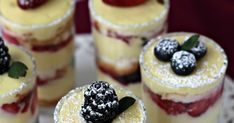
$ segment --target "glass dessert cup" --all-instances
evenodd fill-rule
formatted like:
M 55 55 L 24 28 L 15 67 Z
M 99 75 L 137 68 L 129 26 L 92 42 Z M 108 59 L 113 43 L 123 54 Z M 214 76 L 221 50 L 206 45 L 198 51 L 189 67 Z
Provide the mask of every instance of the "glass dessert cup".
M 0 75 L 1 80 L 0 82 L 1 86 L 0 93 L 0 105 L 1 109 L 0 114 L 0 122 L 3 123 L 37 123 L 38 121 L 37 116 L 38 112 L 37 97 L 37 91 L 36 80 L 35 64 L 34 60 L 31 55 L 22 48 L 17 47 L 12 45 L 7 45 L 9 49 L 9 53 L 11 54 L 11 59 L 23 62 L 27 65 L 28 69 L 26 76 L 18 79 L 15 79 L 8 77 L 7 73 Z
M 1 31 L 4 39 L 13 44 L 22 46 L 30 51 L 31 54 L 35 57 L 37 68 L 37 74 L 36 81 L 37 79 L 38 88 L 39 104 L 43 106 L 50 106 L 55 105 L 60 98 L 64 95 L 73 87 L 74 83 L 74 74 L 72 62 L 73 58 L 74 46 L 73 36 L 74 38 L 73 27 L 73 19 L 75 0 L 62 1 L 64 0 L 50 0 L 38 8 L 30 10 L 21 10 L 17 5 L 16 0 L 4 1 L 6 0 L 0 0 L 1 9 L 0 16 L 1 24 L 2 26 Z M 53 90 L 60 90 L 58 94 L 51 90 Z M 58 10 L 57 8 L 61 8 Z
M 206 55 L 197 62 L 197 67 L 190 75 L 186 76 L 181 76 L 177 75 L 172 71 L 170 63 L 159 61 L 154 55 L 154 48 L 161 39 L 169 38 L 170 39 L 176 39 L 180 44 L 184 41 L 188 39 L 189 36 L 193 35 L 193 33 L 177 32 L 179 33 L 172 33 L 164 35 L 153 40 L 145 46 L 141 54 L 140 59 L 141 70 L 143 86 L 143 98 L 146 108 L 148 115 L 148 122 L 169 123 L 216 123 L 218 119 L 220 111 L 222 99 L 222 95 L 224 87 L 224 80 L 225 74 L 227 67 L 227 58 L 225 53 L 223 49 L 216 43 L 211 39 L 204 36 L 200 36 L 200 41 L 204 43 L 207 47 L 207 51 Z
M 156 0 L 148 0 L 147 2 L 137 6 L 129 7 L 114 7 L 104 3 L 103 0 L 89 0 L 89 7 L 92 20 L 92 33 L 94 38 L 97 54 L 96 58 L 98 79 L 107 81 L 112 84 L 116 84 L 126 88 L 132 91 L 139 97 L 141 97 L 140 89 L 140 85 L 141 80 L 139 63 L 138 61 L 140 52 L 142 48 L 146 43 L 150 39 L 166 32 L 167 30 L 167 18 L 169 7 L 169 0 L 163 0 L 163 3 Z M 142 13 L 146 16 L 142 17 L 139 13 Z
M 83 117 L 80 112 L 82 106 L 84 102 L 84 92 L 88 87 L 90 85 L 85 85 L 87 86 L 80 87 L 75 89 L 71 91 L 65 96 L 60 100 L 56 107 L 54 114 L 54 119 L 55 123 L 63 123 L 67 122 L 72 123 L 86 123 L 85 119 Z M 146 123 L 146 113 L 145 111 L 143 102 L 133 95 L 133 93 L 129 91 L 118 86 L 110 86 L 114 88 L 117 95 L 119 99 L 125 96 L 129 96 L 134 98 L 136 101 L 134 104 L 122 113 L 116 116 L 112 123 L 120 123 L 118 122 L 130 123 L 134 122 L 135 123 Z

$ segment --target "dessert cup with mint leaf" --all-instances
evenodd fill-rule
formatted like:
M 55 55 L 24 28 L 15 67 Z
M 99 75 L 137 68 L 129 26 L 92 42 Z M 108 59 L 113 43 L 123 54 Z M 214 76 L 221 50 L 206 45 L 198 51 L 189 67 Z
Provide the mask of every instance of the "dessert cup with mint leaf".
M 0 0 L 0 13 L 1 31 L 4 39 L 13 44 L 19 45 L 24 47 L 29 50 L 31 54 L 35 57 L 37 68 L 37 78 L 39 102 L 41 106 L 51 106 L 57 103 L 58 100 L 64 95 L 73 87 L 74 82 L 74 78 L 73 63 L 72 65 L 74 47 L 73 36 L 73 19 L 75 0 L 8 0 Z M 60 91 L 53 91 L 58 90 Z
M 89 85 L 88 85 L 74 89 L 61 99 L 57 105 L 55 110 L 54 117 L 55 123 L 84 123 L 88 122 L 93 123 L 118 123 L 122 122 L 127 123 L 146 123 L 146 114 L 143 102 L 140 100 L 130 92 L 120 87 L 111 85 L 106 82 L 102 81 L 97 81 Z
M 99 80 L 104 80 L 109 82 L 126 88 L 130 90 L 139 97 L 141 97 L 140 85 L 141 80 L 139 63 L 138 61 L 140 52 L 142 48 L 148 41 L 148 40 L 161 34 L 164 34 L 167 30 L 167 17 L 169 9 L 169 0 L 89 0 L 89 7 L 92 20 L 92 35 L 93 33 L 96 49 L 96 53 L 97 75 Z
M 0 122 L 3 123 L 36 123 L 37 121 L 38 108 L 37 101 L 37 88 L 35 78 L 36 80 L 36 75 L 35 71 L 36 69 L 34 60 L 31 55 L 22 48 L 13 45 L 7 44 L 6 45 L 3 41 L 1 37 L 0 40 Z
M 141 70 L 143 86 L 143 98 L 148 115 L 149 122 L 168 123 L 216 123 L 219 116 L 221 106 L 223 89 L 224 89 L 224 79 L 228 61 L 227 62 L 227 57 L 224 51 L 216 42 L 209 38 L 198 34 L 182 32 L 170 33 L 159 37 L 150 41 L 150 43 L 145 46 L 141 54 L 140 59 Z

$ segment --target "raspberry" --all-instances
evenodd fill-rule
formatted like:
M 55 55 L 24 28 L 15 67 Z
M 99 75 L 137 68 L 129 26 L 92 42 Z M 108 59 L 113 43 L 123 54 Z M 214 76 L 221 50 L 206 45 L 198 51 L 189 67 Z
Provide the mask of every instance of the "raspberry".
M 30 9 L 35 8 L 45 3 L 47 0 L 17 0 L 18 6 L 23 9 Z

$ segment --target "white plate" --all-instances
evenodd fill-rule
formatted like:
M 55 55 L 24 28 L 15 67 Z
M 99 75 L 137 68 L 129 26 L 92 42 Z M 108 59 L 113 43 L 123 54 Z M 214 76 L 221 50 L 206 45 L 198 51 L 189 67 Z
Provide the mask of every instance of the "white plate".
M 95 55 L 93 46 L 92 39 L 91 35 L 87 34 L 85 35 L 77 35 L 76 38 L 76 50 L 75 55 L 77 79 L 77 86 L 81 86 L 89 83 L 96 80 L 95 59 L 94 55 Z M 234 123 L 234 82 L 228 77 L 226 77 L 226 80 L 224 96 L 224 102 L 221 115 L 220 117 L 220 121 L 217 123 Z M 39 120 L 40 118 L 40 123 L 53 123 L 53 117 L 52 115 L 44 114 L 40 114 Z

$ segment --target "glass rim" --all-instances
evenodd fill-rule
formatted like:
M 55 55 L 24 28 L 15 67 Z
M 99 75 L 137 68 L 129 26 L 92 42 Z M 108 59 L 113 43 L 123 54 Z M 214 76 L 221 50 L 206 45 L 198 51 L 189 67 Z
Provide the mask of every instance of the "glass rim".
M 60 23 L 65 19 L 71 15 L 71 13 L 72 15 L 75 9 L 75 6 L 76 0 L 69 0 L 71 1 L 69 9 L 68 9 L 62 17 L 56 19 L 51 22 L 43 24 L 35 24 L 27 25 L 18 23 L 9 19 L 2 15 L 1 11 L 0 14 L 0 21 L 2 21 L 2 23 L 5 23 L 12 26 L 16 28 L 27 29 L 39 29 L 49 27 L 51 27 Z
M 36 85 L 36 79 L 35 81 L 36 73 L 36 65 L 35 58 L 30 54 L 28 50 L 27 50 L 21 46 L 17 46 L 13 44 L 7 43 L 5 42 L 7 46 L 9 46 L 17 48 L 27 54 L 27 57 L 28 55 L 32 63 L 32 75 L 27 78 L 27 79 L 23 81 L 19 81 L 21 82 L 20 86 L 14 89 L 9 91 L 9 92 L 2 94 L 0 94 L 0 99 L 3 98 L 10 97 L 8 96 L 16 95 L 16 94 L 21 92 L 22 90 L 26 88 L 30 85 L 34 85 L 32 84 Z
M 136 28 L 143 27 L 149 25 L 151 25 L 153 23 L 158 22 L 164 18 L 166 16 L 168 16 L 170 5 L 170 1 L 168 0 L 163 0 L 165 4 L 166 9 L 163 11 L 161 13 L 159 17 L 158 16 L 154 18 L 154 19 L 143 23 L 137 24 L 126 25 L 122 24 L 124 25 L 118 24 L 119 25 L 113 24 L 113 23 L 98 15 L 94 9 L 93 4 L 93 2 L 91 2 L 95 0 L 90 0 L 89 0 L 88 5 L 88 7 L 90 11 L 91 18 L 93 18 L 106 25 L 115 29 L 127 29 Z
M 81 91 L 87 88 L 89 88 L 87 87 L 91 85 L 92 84 L 87 84 L 89 85 L 86 85 L 79 87 L 76 88 L 67 93 L 64 97 L 63 96 L 57 104 L 55 108 L 54 115 L 54 121 L 55 123 L 59 123 L 60 122 L 59 119 L 59 114 L 63 106 L 63 105 L 67 99 L 76 93 Z M 125 91 L 126 93 L 127 94 L 135 98 L 139 103 L 141 111 L 141 113 L 143 113 L 142 117 L 143 115 L 143 117 L 141 121 L 141 123 L 146 123 L 147 112 L 146 112 L 144 104 L 142 100 L 137 97 L 130 91 L 122 88 L 116 85 L 110 84 L 110 86 L 114 88 L 116 91 L 116 89 L 120 89 L 121 91 Z M 95 82 L 97 81 L 92 81 L 92 83 Z
M 198 33 L 190 32 L 172 32 L 170 33 L 164 34 L 155 38 L 150 40 L 147 44 L 142 50 L 139 58 L 139 62 L 141 69 L 148 75 L 146 75 L 150 80 L 154 80 L 154 83 L 157 82 L 161 84 L 165 85 L 169 87 L 175 87 L 175 85 L 169 83 L 173 83 L 170 81 L 166 81 L 153 75 L 149 70 L 148 66 L 145 65 L 145 62 L 144 57 L 146 52 L 152 45 L 154 43 L 164 37 L 168 37 L 180 35 L 191 35 L 196 34 Z M 200 38 L 202 38 L 206 40 L 209 40 L 210 43 L 220 50 L 222 55 L 224 59 L 223 58 L 223 63 L 224 63 L 218 72 L 219 73 L 212 78 L 206 81 L 205 84 L 204 84 L 197 86 L 193 87 L 189 86 L 180 86 L 175 88 L 197 88 L 212 84 L 213 82 L 214 84 L 215 80 L 220 79 L 222 78 L 222 74 L 223 76 L 226 72 L 226 71 L 228 64 L 228 59 L 226 54 L 223 48 L 217 43 L 212 39 L 206 36 L 200 34 Z

